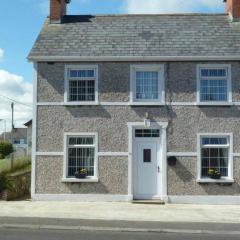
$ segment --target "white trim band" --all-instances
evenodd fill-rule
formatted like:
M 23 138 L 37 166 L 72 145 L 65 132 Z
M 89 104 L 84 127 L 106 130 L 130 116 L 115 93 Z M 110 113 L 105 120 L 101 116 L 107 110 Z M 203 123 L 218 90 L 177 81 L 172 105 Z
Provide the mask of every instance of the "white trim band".
M 129 154 L 128 152 L 98 152 L 98 156 L 101 156 L 99 157 L 104 156 L 127 156 L 128 158 Z
M 31 195 L 32 197 L 35 193 L 36 175 L 36 157 L 37 139 L 37 89 L 38 71 L 38 67 L 37 63 L 34 63 L 34 67 L 33 86 L 33 110 L 32 129 L 32 153 L 31 180 Z
M 98 151 L 97 156 L 101 157 L 102 156 L 124 156 L 128 157 L 129 155 L 129 153 L 127 152 L 99 152 Z M 36 152 L 36 156 L 64 156 L 64 152 Z
M 36 156 L 64 156 L 64 152 L 36 152 Z
M 169 203 L 178 204 L 199 204 L 218 205 L 239 205 L 240 203 L 240 196 L 221 195 L 211 195 L 213 196 L 205 195 L 201 195 L 191 196 L 187 195 L 181 196 L 175 196 L 171 195 L 173 196 L 168 196 L 168 201 Z
M 35 201 L 60 201 L 79 202 L 123 202 L 132 201 L 133 197 L 130 195 L 120 195 L 100 194 L 35 194 L 32 196 L 32 200 Z
M 136 106 L 140 105 L 145 106 L 167 106 L 165 105 L 174 106 L 197 106 L 201 107 L 208 106 L 226 106 L 224 107 L 231 106 L 240 106 L 240 102 L 211 102 L 207 103 L 187 102 L 171 102 L 153 103 L 143 102 L 135 103 L 137 102 L 132 103 L 128 102 L 101 102 L 97 103 L 95 102 L 91 103 L 77 102 L 67 102 L 61 101 L 63 102 L 39 102 L 38 101 L 37 106 L 90 106 L 99 106 L 97 105 L 106 106 Z
M 197 152 L 167 152 L 167 156 L 169 157 L 169 156 L 184 157 L 197 157 Z
M 167 156 L 186 157 L 197 157 L 197 152 L 167 152 Z M 99 157 L 104 156 L 129 156 L 129 153 L 127 152 L 98 152 L 98 154 L 97 154 Z M 36 152 L 36 156 L 64 156 L 64 152 Z M 240 157 L 240 153 L 233 153 L 233 157 Z

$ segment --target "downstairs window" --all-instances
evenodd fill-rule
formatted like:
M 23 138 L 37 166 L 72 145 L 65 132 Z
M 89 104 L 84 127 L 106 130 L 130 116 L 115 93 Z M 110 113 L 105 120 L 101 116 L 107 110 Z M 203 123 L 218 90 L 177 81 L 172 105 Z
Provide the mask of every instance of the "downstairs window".
M 87 173 L 87 177 L 91 177 L 90 178 L 95 176 L 96 159 L 95 154 L 96 150 L 96 146 L 95 141 L 96 143 L 96 137 L 91 135 L 92 136 L 86 136 L 82 135 L 84 136 L 68 136 L 67 139 L 67 178 L 71 178 L 75 177 L 75 173 L 80 170 L 82 169 L 86 169 Z
M 231 178 L 232 176 L 231 167 L 232 169 L 231 147 L 230 136 L 216 136 L 218 135 L 211 136 L 203 135 L 205 136 L 200 136 L 200 178 L 203 179 L 209 179 L 213 178 L 214 180 L 214 176 L 211 176 L 211 172 L 214 172 L 219 175 L 219 178 L 222 179 Z

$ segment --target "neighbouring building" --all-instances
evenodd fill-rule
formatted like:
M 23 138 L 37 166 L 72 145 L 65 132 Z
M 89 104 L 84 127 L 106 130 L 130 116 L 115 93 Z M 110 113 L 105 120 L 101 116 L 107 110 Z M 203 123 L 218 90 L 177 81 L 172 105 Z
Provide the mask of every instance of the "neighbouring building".
M 67 4 L 71 1 L 59 0 L 50 0 L 50 12 L 28 58 L 34 65 L 35 70 L 34 89 L 33 147 L 32 198 L 36 200 L 111 201 L 130 201 L 134 199 L 159 199 L 172 203 L 231 203 L 240 204 L 240 199 L 240 36 L 240 0 L 225 0 L 227 14 L 100 15 L 77 16 L 67 15 Z
M 27 128 L 27 155 L 30 156 L 31 156 L 32 152 L 32 120 L 30 120 L 24 124 Z
M 15 128 L 10 132 L 6 132 L 5 135 L 5 141 L 12 143 L 15 149 L 18 148 L 27 148 L 27 128 Z M 4 134 L 3 132 L 0 136 L 0 141 L 4 141 Z

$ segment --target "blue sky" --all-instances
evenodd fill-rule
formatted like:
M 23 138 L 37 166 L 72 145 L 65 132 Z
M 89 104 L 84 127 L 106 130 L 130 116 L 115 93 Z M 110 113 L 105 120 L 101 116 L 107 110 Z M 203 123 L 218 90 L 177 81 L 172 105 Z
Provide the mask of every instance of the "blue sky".
M 1 33 L 0 38 L 0 94 L 9 96 L 19 101 L 31 104 L 31 93 L 32 69 L 32 64 L 27 62 L 26 58 L 34 42 L 49 11 L 49 0 L 16 0 L 12 1 L 1 1 L 0 16 L 0 29 Z M 68 10 L 69 14 L 88 14 L 111 13 L 152 13 L 187 12 L 224 12 L 222 0 L 147 0 L 72 0 Z M 20 125 L 26 120 L 31 117 L 31 110 L 26 110 L 17 105 L 16 118 L 16 124 Z M 9 101 L 0 98 L 0 119 L 3 118 L 9 122 Z M 1 122 L 0 124 L 0 133 L 1 131 Z M 3 55 L 1 50 L 3 50 Z

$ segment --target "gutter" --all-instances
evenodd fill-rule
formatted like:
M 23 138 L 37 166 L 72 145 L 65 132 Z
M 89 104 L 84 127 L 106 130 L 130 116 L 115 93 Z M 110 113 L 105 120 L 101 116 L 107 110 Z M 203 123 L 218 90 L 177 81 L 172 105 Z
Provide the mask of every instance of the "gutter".
M 33 57 L 29 56 L 27 61 L 34 62 L 99 62 L 108 62 L 113 61 L 117 62 L 128 61 L 142 61 L 149 62 L 158 61 L 162 61 L 166 62 L 167 61 L 171 62 L 184 61 L 240 61 L 240 55 L 235 55 L 237 56 L 231 55 L 232 56 L 226 55 L 227 56 L 222 55 L 224 56 L 41 56 Z

